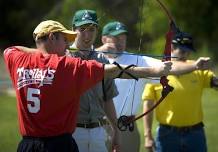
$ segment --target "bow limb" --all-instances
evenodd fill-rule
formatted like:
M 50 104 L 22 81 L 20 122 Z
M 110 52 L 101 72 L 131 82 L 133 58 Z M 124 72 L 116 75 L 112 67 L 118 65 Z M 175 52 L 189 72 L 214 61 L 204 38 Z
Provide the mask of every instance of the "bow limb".
M 159 4 L 160 6 L 164 11 L 170 21 L 174 22 L 174 20 L 171 14 L 165 6 L 160 0 L 156 0 Z
M 169 29 L 167 33 L 166 34 L 166 39 L 164 53 L 163 53 L 164 55 L 162 61 L 170 61 L 171 59 L 171 49 L 172 51 L 171 45 L 172 39 L 175 33 L 179 31 L 179 29 L 177 28 L 172 16 L 167 9 L 160 0 L 156 0 L 160 5 L 161 6 L 168 17 L 169 21 Z M 149 113 L 155 109 L 166 97 L 170 92 L 172 92 L 174 88 L 168 84 L 168 80 L 169 81 L 166 76 L 162 76 L 160 80 L 160 82 L 163 88 L 162 92 L 161 97 L 149 110 L 144 113 L 133 119 L 128 121 L 128 123 L 130 123 L 135 121 L 141 118 Z
M 160 80 L 160 82 L 163 88 L 162 92 L 161 97 L 149 110 L 138 116 L 134 118 L 129 118 L 125 116 L 120 117 L 120 119 L 118 119 L 118 128 L 122 131 L 128 130 L 127 129 L 128 127 L 131 132 L 133 130 L 134 126 L 133 127 L 133 122 L 141 118 L 151 112 L 166 98 L 169 93 L 173 91 L 174 88 L 168 84 L 169 81 L 166 76 L 162 76 Z M 167 9 L 160 0 L 156 0 L 164 11 L 168 17 L 170 26 L 168 31 L 166 34 L 166 40 L 164 52 L 164 56 L 162 60 L 163 62 L 166 61 L 170 61 L 171 59 L 171 49 L 172 51 L 171 45 L 172 39 L 175 33 L 180 31 L 179 30 L 178 28 L 177 28 L 172 16 Z
M 134 121 L 135 121 L 141 118 L 151 112 L 166 98 L 169 93 L 173 91 L 174 88 L 168 84 L 169 81 L 166 76 L 162 76 L 160 80 L 160 82 L 163 88 L 162 92 L 162 96 L 161 97 L 156 103 L 157 104 L 153 104 L 155 105 L 153 106 L 147 111 L 141 115 L 135 118 Z M 171 44 L 172 38 L 174 33 L 171 31 L 171 27 L 170 29 L 166 35 L 166 42 L 165 46 L 164 55 L 165 56 L 162 61 L 170 61 L 171 59 Z

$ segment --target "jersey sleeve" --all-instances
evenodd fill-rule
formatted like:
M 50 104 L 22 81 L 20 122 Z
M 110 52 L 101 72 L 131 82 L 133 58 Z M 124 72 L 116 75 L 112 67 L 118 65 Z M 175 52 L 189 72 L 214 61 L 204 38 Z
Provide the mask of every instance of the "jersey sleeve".
M 22 57 L 25 53 L 22 51 L 21 51 L 15 47 L 11 47 L 7 48 L 4 52 L 4 58 L 5 64 L 12 79 L 12 80 L 14 84 L 15 79 L 14 72 L 17 72 L 15 71 L 16 69 L 16 65 L 19 64 L 18 62 L 21 57 L 22 59 Z
M 24 54 L 25 53 L 21 51 L 15 47 L 9 47 L 11 48 L 7 48 L 4 52 L 4 58 L 5 62 L 9 69 L 14 65 L 15 62 L 16 64 L 17 58 L 18 60 L 20 56 Z
M 155 85 L 150 83 L 149 83 L 147 84 L 146 84 L 142 95 L 142 99 L 143 101 L 150 100 L 155 101 L 156 100 L 155 95 L 155 90 L 154 89 Z

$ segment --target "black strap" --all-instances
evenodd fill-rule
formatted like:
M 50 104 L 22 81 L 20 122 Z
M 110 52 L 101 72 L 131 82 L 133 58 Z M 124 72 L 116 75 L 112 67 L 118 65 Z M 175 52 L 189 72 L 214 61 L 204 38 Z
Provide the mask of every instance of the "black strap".
M 103 77 L 102 84 L 103 96 L 103 100 L 106 101 L 107 101 L 107 96 L 105 88 L 105 82 L 104 81 L 105 79 Z M 103 69 L 105 69 L 105 64 L 103 62 Z
M 115 78 L 120 78 L 121 77 L 123 73 L 125 73 L 129 76 L 136 80 L 137 80 L 139 79 L 130 73 L 126 71 L 128 69 L 132 67 L 136 67 L 136 65 L 132 64 L 128 66 L 123 69 L 117 62 L 112 63 L 117 66 L 121 71 L 117 77 Z
M 103 96 L 103 100 L 106 101 L 107 101 L 107 96 L 105 88 L 105 86 L 104 77 L 102 81 L 102 82 Z

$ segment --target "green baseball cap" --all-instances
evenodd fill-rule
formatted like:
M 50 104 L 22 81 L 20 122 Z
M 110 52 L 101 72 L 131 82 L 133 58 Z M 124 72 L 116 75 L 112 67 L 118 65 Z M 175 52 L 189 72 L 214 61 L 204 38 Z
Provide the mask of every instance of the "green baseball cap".
M 128 32 L 127 28 L 123 23 L 116 21 L 114 22 L 110 22 L 104 26 L 102 31 L 102 35 L 107 35 L 116 36 L 120 34 L 125 33 L 127 34 Z
M 72 23 L 73 27 L 77 27 L 87 24 L 93 24 L 98 26 L 98 21 L 96 12 L 93 10 L 78 10 L 75 14 L 73 18 Z

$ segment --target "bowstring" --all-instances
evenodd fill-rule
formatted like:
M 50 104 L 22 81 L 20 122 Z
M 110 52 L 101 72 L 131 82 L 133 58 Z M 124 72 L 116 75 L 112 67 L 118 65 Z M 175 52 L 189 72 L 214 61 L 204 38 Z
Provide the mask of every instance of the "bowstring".
M 140 23 L 139 24 L 140 37 L 139 42 L 138 50 L 139 54 L 141 51 L 142 41 L 142 37 L 144 33 L 142 29 L 142 24 L 144 5 L 144 0 L 139 0 L 139 9 L 140 7 L 139 12 L 140 10 L 139 15 L 140 15 L 139 18 Z M 133 106 L 135 98 L 136 84 L 137 83 L 135 79 L 134 81 L 133 96 L 131 106 L 131 116 L 133 113 Z M 137 56 L 136 65 L 137 66 L 138 66 L 139 58 L 138 60 L 139 56 Z
M 142 26 L 143 12 L 144 0 L 139 0 L 139 6 L 140 10 L 139 8 L 140 14 L 139 12 L 140 16 L 139 15 L 140 19 L 139 17 L 140 22 L 139 26 L 140 36 L 138 49 L 138 52 L 142 51 L 141 50 L 142 41 L 142 37 L 144 33 L 142 29 Z
M 156 104 L 151 108 L 144 113 L 129 121 L 129 123 L 133 122 L 141 118 L 146 115 L 152 111 L 154 110 L 152 109 L 154 109 L 163 101 L 166 96 L 164 97 L 163 95 L 159 100 L 157 104 Z M 172 15 L 170 13 L 163 3 L 158 0 L 157 0 L 159 4 L 164 11 L 168 17 L 169 20 L 173 22 L 174 22 Z M 164 53 L 164 58 L 162 59 L 165 59 L 165 50 Z M 171 58 L 171 53 L 170 56 Z
M 142 25 L 143 12 L 144 0 L 139 0 L 139 18 L 140 22 L 139 25 L 139 29 L 140 33 L 139 31 L 140 37 L 139 41 L 138 50 L 136 51 L 141 52 L 142 38 L 143 34 Z M 136 84 L 136 80 L 133 80 L 133 94 L 131 104 L 130 102 L 131 106 L 130 115 L 134 114 L 133 113 L 133 106 L 135 98 Z M 138 59 L 139 57 L 137 54 L 136 61 L 136 66 L 138 66 L 138 61 L 139 63 Z M 120 113 L 120 117 L 122 115 L 124 107 L 123 106 Z M 126 97 L 123 105 L 126 105 L 127 98 Z M 129 90 L 132 90 L 130 87 Z M 129 96 L 128 94 L 127 97 Z M 129 92 L 130 94 L 130 91 Z

